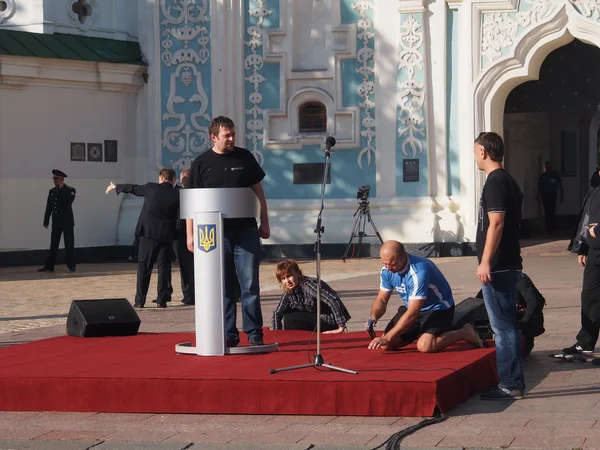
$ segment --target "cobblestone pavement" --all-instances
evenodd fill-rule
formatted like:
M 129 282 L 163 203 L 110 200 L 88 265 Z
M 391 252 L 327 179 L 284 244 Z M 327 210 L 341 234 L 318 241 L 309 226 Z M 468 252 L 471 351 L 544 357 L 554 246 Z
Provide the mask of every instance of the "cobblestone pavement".
M 536 340 L 536 347 L 525 363 L 527 390 L 526 399 L 511 403 L 485 402 L 474 396 L 449 413 L 449 419 L 416 432 L 402 441 L 402 448 L 555 448 L 559 449 L 600 448 L 600 369 L 587 363 L 558 363 L 545 355 L 572 344 L 579 325 L 579 301 L 582 273 L 575 256 L 565 251 L 566 241 L 546 242 L 523 242 L 524 267 L 546 298 L 546 333 Z M 0 412 L 0 449 L 164 449 L 345 449 L 374 448 L 394 433 L 421 420 L 420 418 L 382 417 L 181 415 L 28 412 Z M 0 347 L 63 334 L 71 300 L 93 298 L 127 298 L 132 302 L 135 291 L 135 264 L 92 264 L 79 266 L 75 274 L 58 265 L 55 273 L 37 273 L 34 267 L 0 268 Z M 379 261 L 374 258 L 343 262 L 332 260 L 322 261 L 321 276 L 339 292 L 353 317 L 349 325 L 351 331 L 362 329 L 378 286 Z M 150 307 L 139 312 L 142 320 L 141 331 L 194 331 L 193 307 L 181 305 L 178 273 L 175 269 L 173 278 L 174 296 L 170 307 L 163 310 Z M 435 259 L 451 284 L 457 301 L 475 294 L 480 287 L 474 273 L 478 262 L 472 257 Z M 274 278 L 274 261 L 261 264 L 262 305 L 266 324 L 279 297 L 279 291 Z M 315 261 L 305 261 L 300 265 L 307 275 L 315 275 Z M 155 291 L 156 279 L 154 275 L 150 289 Z

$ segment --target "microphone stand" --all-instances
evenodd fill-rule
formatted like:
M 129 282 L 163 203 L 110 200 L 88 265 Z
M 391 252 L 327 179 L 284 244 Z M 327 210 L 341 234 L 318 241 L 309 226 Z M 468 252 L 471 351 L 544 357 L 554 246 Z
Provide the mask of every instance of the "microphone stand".
M 272 369 L 268 372 L 272 374 L 280 372 L 312 367 L 323 367 L 334 370 L 357 375 L 357 371 L 338 367 L 325 363 L 321 353 L 321 278 L 320 274 L 321 252 L 321 235 L 324 231 L 322 224 L 322 214 L 324 207 L 324 198 L 327 176 L 329 169 L 331 152 L 330 149 L 335 144 L 335 140 L 331 137 L 326 140 L 325 160 L 323 176 L 321 186 L 321 203 L 315 230 L 316 236 L 315 246 L 316 256 L 317 301 L 316 312 L 317 327 L 316 328 L 317 336 L 316 340 L 317 344 L 317 350 L 314 358 L 314 362 L 306 364 L 276 369 Z

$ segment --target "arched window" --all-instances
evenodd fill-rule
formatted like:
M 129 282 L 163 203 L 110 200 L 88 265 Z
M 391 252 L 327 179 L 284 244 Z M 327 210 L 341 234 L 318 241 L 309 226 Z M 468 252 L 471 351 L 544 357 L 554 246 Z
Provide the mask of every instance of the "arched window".
M 8 9 L 8 3 L 7 5 L 6 1 L 0 1 L 0 12 L 2 12 Z
M 85 23 L 86 19 L 91 15 L 90 5 L 86 5 L 84 0 L 78 0 L 70 6 L 71 8 L 81 23 Z
M 304 133 L 321 133 L 327 131 L 327 119 L 326 108 L 321 102 L 311 101 L 302 104 L 299 108 L 299 132 Z

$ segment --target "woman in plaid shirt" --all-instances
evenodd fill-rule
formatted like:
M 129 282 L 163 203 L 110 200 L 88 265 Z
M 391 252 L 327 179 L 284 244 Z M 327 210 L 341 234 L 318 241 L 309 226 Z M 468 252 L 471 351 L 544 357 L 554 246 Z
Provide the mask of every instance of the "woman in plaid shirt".
M 307 330 L 311 331 L 316 328 L 317 286 L 317 278 L 303 276 L 302 272 L 295 260 L 287 260 L 279 263 L 276 269 L 276 277 L 284 292 L 278 305 L 273 313 L 272 324 L 272 329 L 277 330 Z M 321 280 L 321 329 L 328 334 L 340 333 L 345 331 L 347 322 L 351 317 L 338 295 L 329 285 Z

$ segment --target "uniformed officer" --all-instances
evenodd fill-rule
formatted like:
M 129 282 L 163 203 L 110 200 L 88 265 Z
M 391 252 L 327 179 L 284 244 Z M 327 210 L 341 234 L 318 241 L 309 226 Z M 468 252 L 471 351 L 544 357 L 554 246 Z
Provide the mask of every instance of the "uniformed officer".
M 37 271 L 40 272 L 52 272 L 54 268 L 61 236 L 64 232 L 64 240 L 67 266 L 72 273 L 76 270 L 74 251 L 74 219 L 72 207 L 76 194 L 76 189 L 65 184 L 63 179 L 68 176 L 60 170 L 52 169 L 53 180 L 55 187 L 49 190 L 43 225 L 47 229 L 49 225 L 50 217 L 52 217 L 51 244 L 49 256 L 44 266 Z

